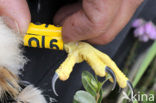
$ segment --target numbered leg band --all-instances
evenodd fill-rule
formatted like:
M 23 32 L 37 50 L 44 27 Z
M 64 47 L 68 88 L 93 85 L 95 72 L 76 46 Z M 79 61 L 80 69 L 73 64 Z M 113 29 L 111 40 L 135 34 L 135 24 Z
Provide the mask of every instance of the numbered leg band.
M 48 25 L 44 24 L 38 25 L 31 23 L 30 23 L 27 33 L 24 37 L 24 46 L 32 47 L 43 48 L 54 49 L 59 50 L 63 50 L 63 42 L 62 35 L 61 33 L 62 29 L 61 27 L 57 27 L 53 25 Z

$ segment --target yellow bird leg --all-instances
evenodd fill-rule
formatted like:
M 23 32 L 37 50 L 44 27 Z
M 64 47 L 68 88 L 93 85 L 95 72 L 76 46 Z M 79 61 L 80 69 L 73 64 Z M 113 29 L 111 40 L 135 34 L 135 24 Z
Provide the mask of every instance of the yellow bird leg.
M 103 77 L 105 76 L 105 73 L 104 68 L 107 66 L 111 68 L 115 74 L 116 78 L 118 83 L 121 88 L 125 88 L 127 86 L 127 82 L 128 78 L 124 75 L 113 61 L 109 56 L 96 49 L 87 43 L 83 42 L 76 42 L 72 43 L 65 44 L 65 49 L 69 54 L 66 60 L 62 64 L 56 72 L 57 72 L 60 79 L 63 80 L 67 80 L 69 76 L 72 71 L 72 69 L 75 63 L 78 63 L 84 60 L 92 67 L 96 74 L 97 75 Z M 63 75 L 65 76 L 62 76 Z
M 71 43 L 73 44 L 69 43 L 65 45 L 65 49 L 68 54 L 67 58 L 66 59 L 60 66 L 56 71 L 56 72 L 58 75 L 60 79 L 61 80 L 65 81 L 66 80 L 69 78 L 70 74 L 72 71 L 75 64 L 78 63 L 82 62 L 83 60 L 80 54 L 79 55 L 79 50 L 76 45 L 79 45 L 76 43 Z
M 112 78 L 110 81 L 115 83 L 115 85 L 117 80 L 117 82 L 121 88 L 123 88 L 127 87 L 127 83 L 133 92 L 132 87 L 132 86 L 127 77 L 123 74 L 115 63 L 109 56 L 105 54 L 93 47 L 89 44 L 84 42 L 73 42 L 71 43 L 64 44 L 64 48 L 68 54 L 68 57 L 66 59 L 56 71 L 57 76 L 62 80 L 64 81 L 68 79 L 72 71 L 75 64 L 80 62 L 85 61 L 91 66 L 95 73 L 97 75 L 101 77 L 107 76 L 106 75 L 107 73 L 111 74 Z M 55 78 L 54 80 L 56 80 Z M 55 84 L 54 82 L 53 84 Z
M 63 80 L 64 81 L 68 79 L 70 75 L 70 74 L 72 71 L 74 66 L 77 62 L 76 58 L 77 60 L 77 54 L 75 53 L 73 54 L 69 54 L 67 58 L 60 66 L 56 71 L 56 72 L 59 76 L 60 80 Z

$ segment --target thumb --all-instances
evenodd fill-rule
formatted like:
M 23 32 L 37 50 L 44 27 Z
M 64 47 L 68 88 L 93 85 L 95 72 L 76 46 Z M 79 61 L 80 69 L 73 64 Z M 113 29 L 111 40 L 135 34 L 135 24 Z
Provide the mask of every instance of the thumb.
M 4 18 L 4 20 L 9 27 L 20 32 L 22 34 L 26 33 L 28 26 L 30 22 L 30 14 L 28 6 L 26 0 L 0 0 L 0 16 L 3 16 Z

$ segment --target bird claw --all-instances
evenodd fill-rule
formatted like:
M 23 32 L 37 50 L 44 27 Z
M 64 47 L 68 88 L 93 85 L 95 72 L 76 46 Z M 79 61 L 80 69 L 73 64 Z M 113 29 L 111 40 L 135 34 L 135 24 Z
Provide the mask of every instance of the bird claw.
M 134 92 L 133 86 L 131 82 L 128 80 L 127 81 L 127 86 L 129 87 L 131 95 L 131 100 L 133 98 Z
M 113 79 L 113 86 L 112 90 L 114 90 L 116 86 L 117 81 L 116 80 L 115 74 L 114 73 L 110 68 L 106 66 L 105 71 L 109 74 L 110 74 Z M 58 93 L 56 92 L 56 88 L 55 88 L 57 80 L 59 79 L 59 77 L 57 73 L 55 73 L 52 79 L 52 89 L 55 95 L 58 96 Z M 131 92 L 131 96 L 132 98 L 134 94 L 134 90 L 132 84 L 128 79 L 127 81 L 127 85 L 129 88 Z
M 71 43 L 65 44 L 65 49 L 68 54 L 68 56 L 66 59 L 60 66 L 56 71 L 56 72 L 52 80 L 52 88 L 55 95 L 58 96 L 58 95 L 55 89 L 55 85 L 58 78 L 61 80 L 65 81 L 66 80 L 70 77 L 70 73 L 72 72 L 73 68 L 76 63 L 81 63 L 79 62 L 85 61 L 91 66 L 97 76 L 103 77 L 107 75 L 105 74 L 110 74 L 112 78 L 112 79 L 109 80 L 114 83 L 112 90 L 114 90 L 115 87 L 117 82 L 121 88 L 129 87 L 132 93 L 131 94 L 132 97 L 134 93 L 133 90 L 133 88 L 130 82 L 126 76 L 122 73 L 118 67 L 109 56 L 101 52 L 87 43 L 83 42 L 79 42 L 77 43 Z M 105 69 L 102 68 L 106 67 L 105 68 Z M 113 78 L 113 82 L 112 80 Z
M 116 86 L 116 81 L 117 83 L 116 78 L 114 72 L 108 67 L 106 65 L 105 71 L 109 74 L 110 74 L 113 79 L 113 86 L 112 90 L 114 90 Z
M 56 86 L 56 81 L 57 81 L 59 77 L 57 73 L 55 73 L 52 79 L 52 89 L 55 95 L 58 96 L 57 92 L 56 91 L 55 84 Z

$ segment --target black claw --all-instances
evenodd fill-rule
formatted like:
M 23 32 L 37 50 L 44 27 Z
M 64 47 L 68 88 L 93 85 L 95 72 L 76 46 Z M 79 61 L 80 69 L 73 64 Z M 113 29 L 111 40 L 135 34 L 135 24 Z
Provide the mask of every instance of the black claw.
M 58 96 L 58 95 L 55 88 L 56 81 L 57 81 L 59 77 L 57 73 L 55 73 L 52 79 L 52 89 L 55 95 Z
M 110 68 L 106 66 L 105 71 L 109 74 L 110 74 L 113 79 L 114 84 L 112 90 L 114 90 L 116 86 L 116 78 L 114 73 Z
M 131 100 L 133 98 L 134 92 L 133 86 L 131 82 L 130 82 L 128 79 L 127 84 L 130 89 L 131 93 Z

